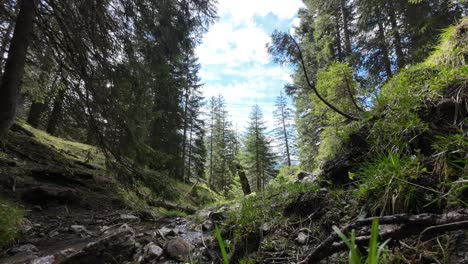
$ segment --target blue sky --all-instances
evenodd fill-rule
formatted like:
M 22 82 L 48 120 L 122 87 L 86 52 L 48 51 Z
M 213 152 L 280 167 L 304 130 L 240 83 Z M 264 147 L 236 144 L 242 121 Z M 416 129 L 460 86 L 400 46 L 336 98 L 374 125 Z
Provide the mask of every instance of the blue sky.
M 219 0 L 218 7 L 219 20 L 214 24 L 204 36 L 201 44 L 197 47 L 196 51 L 201 67 L 200 76 L 203 84 L 203 93 L 206 98 L 220 94 L 225 98 L 231 121 L 240 129 L 245 128 L 252 105 L 256 103 L 262 108 L 267 125 L 272 129 L 273 121 L 272 115 L 275 100 L 286 83 L 291 82 L 290 72 L 285 68 L 273 63 L 267 52 L 265 46 L 270 40 L 270 34 L 276 29 L 284 31 L 289 31 L 299 22 L 297 18 L 297 10 L 304 5 L 301 0 Z

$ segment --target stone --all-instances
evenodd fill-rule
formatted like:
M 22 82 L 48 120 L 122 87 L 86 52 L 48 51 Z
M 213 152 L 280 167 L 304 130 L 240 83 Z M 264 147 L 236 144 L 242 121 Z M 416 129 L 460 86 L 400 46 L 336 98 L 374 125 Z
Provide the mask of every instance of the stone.
M 170 228 L 164 227 L 162 227 L 162 228 L 158 230 L 158 231 L 162 237 L 171 236 L 176 236 L 177 234 L 175 230 Z
M 126 224 L 115 226 L 105 231 L 101 236 L 94 239 L 82 248 L 72 249 L 70 250 L 76 250 L 77 253 L 68 257 L 63 263 L 123 263 L 133 258 L 133 256 L 136 250 L 136 246 L 134 230 Z
M 35 245 L 31 244 L 25 244 L 18 246 L 11 249 L 10 250 L 9 252 L 13 254 L 22 253 L 34 253 L 39 252 L 39 251 Z
M 213 229 L 214 227 L 213 222 L 211 220 L 207 220 L 203 222 L 202 225 L 202 231 L 209 231 Z
M 84 233 L 89 232 L 86 228 L 85 226 L 81 225 L 71 225 L 69 229 L 71 232 L 79 234 L 80 233 Z
M 139 218 L 137 216 L 129 214 L 121 214 L 120 217 L 120 219 L 125 220 L 139 220 Z
M 60 234 L 57 230 L 55 230 L 51 232 L 48 234 L 49 237 L 52 238 Z
M 25 218 L 22 222 L 20 228 L 22 234 L 26 234 L 27 233 L 32 229 L 34 228 L 33 224 L 27 219 Z
M 156 260 L 160 258 L 163 254 L 163 249 L 157 245 L 152 242 L 149 242 L 143 249 L 144 255 L 144 259 L 147 260 Z
M 42 257 L 40 257 L 35 259 L 30 263 L 33 264 L 53 264 L 55 261 L 55 257 L 51 255 L 48 256 Z
M 298 244 L 303 245 L 307 242 L 308 236 L 309 235 L 304 232 L 299 232 L 295 240 Z
M 153 211 L 149 209 L 145 209 L 145 210 L 140 211 L 139 210 L 138 215 L 142 220 L 147 221 L 153 221 L 157 219 L 157 216 Z
M 169 240 L 166 245 L 166 252 L 170 258 L 171 258 L 178 261 L 187 261 L 189 257 L 190 249 L 190 245 L 186 241 L 181 238 L 175 238 L 170 240 Z

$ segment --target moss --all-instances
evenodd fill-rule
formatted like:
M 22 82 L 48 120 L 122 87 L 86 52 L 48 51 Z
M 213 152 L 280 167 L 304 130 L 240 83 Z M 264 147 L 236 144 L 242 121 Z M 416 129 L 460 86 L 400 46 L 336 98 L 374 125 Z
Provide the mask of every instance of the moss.
M 33 134 L 34 136 L 33 140 L 45 145 L 57 151 L 62 154 L 69 159 L 78 161 L 89 164 L 98 168 L 102 169 L 106 169 L 106 160 L 104 155 L 102 151 L 97 148 L 93 146 L 81 143 L 71 141 L 60 138 L 50 135 L 42 130 L 36 129 L 32 127 L 23 121 L 20 120 L 16 122 L 25 129 Z
M 20 226 L 23 220 L 24 215 L 24 211 L 13 204 L 0 198 L 0 248 L 10 244 L 18 237 L 19 233 Z

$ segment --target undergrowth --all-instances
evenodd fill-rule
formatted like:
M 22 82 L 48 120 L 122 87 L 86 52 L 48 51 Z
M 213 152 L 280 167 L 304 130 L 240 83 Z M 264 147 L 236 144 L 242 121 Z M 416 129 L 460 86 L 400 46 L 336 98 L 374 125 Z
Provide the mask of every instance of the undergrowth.
M 20 231 L 20 226 L 23 220 L 24 215 L 24 211 L 13 204 L 2 199 L 0 199 L 0 248 L 10 244 L 19 236 Z

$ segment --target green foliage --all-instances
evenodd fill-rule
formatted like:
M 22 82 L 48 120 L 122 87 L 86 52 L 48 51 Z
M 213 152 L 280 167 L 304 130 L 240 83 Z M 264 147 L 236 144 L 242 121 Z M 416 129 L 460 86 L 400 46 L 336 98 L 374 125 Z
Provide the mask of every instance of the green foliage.
M 222 239 L 221 233 L 216 224 L 215 226 L 215 233 L 216 237 L 221 253 L 223 261 L 223 264 L 229 264 L 228 254 L 227 253 L 223 238 Z
M 386 241 L 379 246 L 378 239 L 378 220 L 374 219 L 372 223 L 371 230 L 371 236 L 369 242 L 367 260 L 362 260 L 360 255 L 358 249 L 355 239 L 355 233 L 353 229 L 349 238 L 344 235 L 338 227 L 334 226 L 333 225 L 333 229 L 347 246 L 350 250 L 349 255 L 349 264 L 380 264 L 387 263 L 386 259 L 381 257 L 383 252 L 386 245 L 390 240 Z
M 365 203 L 367 202 L 372 214 L 392 214 L 399 213 L 418 212 L 422 211 L 424 205 L 429 201 L 424 189 L 411 182 L 423 176 L 427 169 L 421 166 L 419 158 L 415 156 L 409 157 L 390 152 L 388 155 L 380 155 L 375 161 L 365 164 L 361 170 L 357 172 L 357 176 L 359 184 L 359 188 L 356 192 L 357 198 Z
M 24 210 L 20 209 L 13 204 L 5 200 L 0 199 L 0 248 L 10 244 L 18 237 L 19 233 L 20 226 L 23 220 L 24 214 Z
M 250 234 L 258 231 L 261 224 L 268 223 L 272 226 L 278 225 L 284 221 L 283 212 L 287 205 L 288 205 L 294 201 L 302 194 L 308 192 L 316 192 L 320 187 L 310 183 L 291 182 L 283 183 L 276 181 L 272 181 L 270 185 L 267 186 L 264 192 L 254 193 L 244 198 L 240 202 L 240 209 L 231 212 L 227 221 L 227 225 L 232 227 L 234 240 L 241 239 L 243 235 Z

